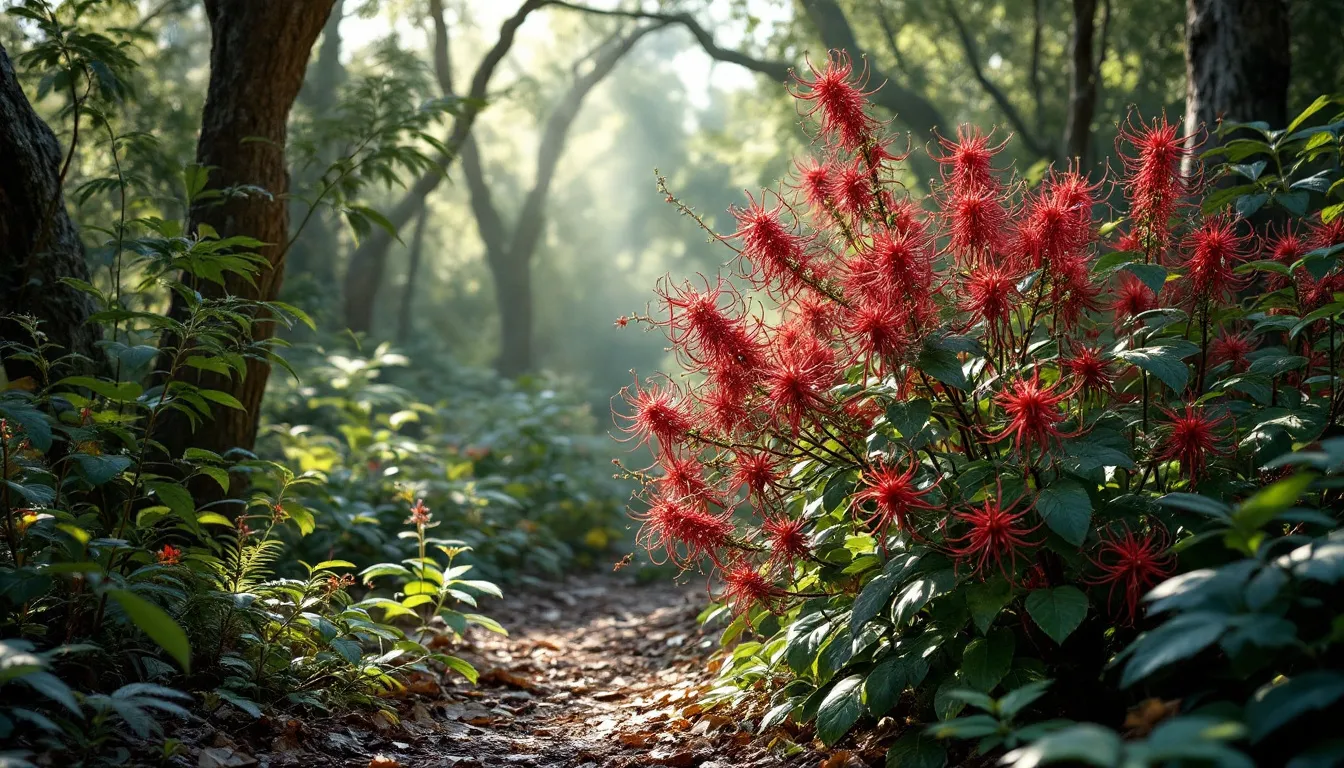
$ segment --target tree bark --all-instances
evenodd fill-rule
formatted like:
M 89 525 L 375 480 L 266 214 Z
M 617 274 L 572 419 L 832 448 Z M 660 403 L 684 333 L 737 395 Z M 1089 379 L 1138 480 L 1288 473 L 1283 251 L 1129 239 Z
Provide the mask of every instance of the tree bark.
M 228 295 L 260 300 L 274 300 L 282 283 L 284 247 L 290 233 L 285 196 L 289 189 L 285 151 L 289 113 L 301 87 L 311 50 L 331 11 L 334 0 L 204 0 L 212 34 L 211 73 L 195 161 L 211 169 L 209 188 L 221 189 L 237 185 L 254 185 L 270 193 L 229 198 L 221 204 L 200 203 L 190 211 L 191 232 L 206 224 L 223 236 L 246 235 L 268 244 L 260 250 L 272 267 L 257 276 L 255 285 L 231 275 L 223 289 L 210 282 L 196 286 L 205 297 Z M 270 370 L 269 364 L 251 360 L 244 380 L 202 373 L 196 384 L 230 393 L 244 405 L 244 411 L 214 406 L 212 422 L 193 434 L 179 418 L 166 420 L 158 437 L 173 456 L 190 446 L 221 452 L 235 447 L 251 450 L 255 443 L 261 402 Z M 259 323 L 253 340 L 264 340 L 274 335 L 274 323 Z M 173 310 L 178 317 L 188 312 L 184 301 L 174 293 Z
M 60 175 L 63 158 L 61 148 L 53 132 L 33 110 L 21 88 L 6 50 L 0 45 L 0 312 L 30 315 L 41 321 L 40 331 L 61 348 L 57 354 L 74 352 L 100 362 L 102 355 L 95 345 L 101 337 L 100 327 L 87 321 L 96 308 L 89 296 L 58 282 L 64 276 L 89 281 L 89 273 L 78 232 L 65 206 Z M 33 339 L 15 322 L 0 318 L 0 346 L 7 342 L 31 344 Z M 9 359 L 8 351 L 0 347 L 0 359 L 10 380 L 37 374 L 36 368 L 25 362 Z
M 404 345 L 409 341 L 412 329 L 412 310 L 419 273 L 423 257 L 424 240 L 429 208 L 424 207 L 417 218 L 409 252 L 406 279 L 399 308 L 396 341 L 399 345 Z
M 1287 124 L 1287 91 L 1291 66 L 1289 13 L 1287 0 L 1187 0 L 1186 51 L 1187 93 L 1185 127 L 1191 133 L 1206 129 L 1192 137 L 1190 147 L 1198 153 L 1219 143 L 1211 134 L 1221 120 L 1244 122 L 1262 120 L 1277 128 Z M 1187 157 L 1188 167 L 1195 161 Z
M 454 121 L 452 132 L 445 143 L 448 151 L 440 161 L 442 173 L 429 173 L 417 180 L 407 193 L 386 215 L 394 230 L 399 231 L 420 211 L 428 197 L 442 181 L 447 170 L 457 158 L 486 97 L 489 83 L 497 67 L 512 45 L 518 29 L 531 12 L 548 4 L 549 0 L 525 0 L 516 13 L 504 22 L 498 39 L 477 68 L 467 95 L 468 101 Z M 347 327 L 354 332 L 368 332 L 371 328 L 377 293 L 384 274 L 392 236 L 380 228 L 369 233 L 351 256 L 345 280 L 345 314 Z
M 1086 160 L 1097 99 L 1098 75 L 1094 54 L 1095 24 L 1097 0 L 1073 0 L 1073 17 L 1070 44 L 1071 53 L 1069 98 L 1063 140 L 1064 160 L 1081 163 Z

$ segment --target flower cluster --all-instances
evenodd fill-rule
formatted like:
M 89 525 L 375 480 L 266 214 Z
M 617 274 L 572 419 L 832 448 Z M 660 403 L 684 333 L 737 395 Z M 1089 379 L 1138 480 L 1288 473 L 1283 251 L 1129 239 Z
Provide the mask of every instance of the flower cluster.
M 1077 500 L 1086 480 L 1101 494 L 1191 489 L 1217 475 L 1238 449 L 1231 409 L 1250 406 L 1251 390 L 1211 389 L 1210 371 L 1244 372 L 1265 342 L 1222 317 L 1249 282 L 1243 265 L 1255 257 L 1285 265 L 1305 309 L 1329 297 L 1337 282 L 1316 286 L 1296 263 L 1309 248 L 1344 240 L 1344 225 L 1260 239 L 1244 219 L 1216 212 L 1205 217 L 1187 201 L 1200 190 L 1202 173 L 1185 151 L 1187 138 L 1165 120 L 1130 120 L 1121 130 L 1122 201 L 1104 198 L 1105 185 L 1071 166 L 1029 183 L 1013 175 L 993 134 L 964 126 L 928 150 L 940 171 L 924 201 L 914 198 L 902 181 L 909 177 L 848 58 L 836 52 L 798 78 L 792 93 L 817 129 L 810 155 L 795 161 L 793 178 L 732 210 L 736 230 L 717 234 L 660 183 L 667 199 L 733 252 L 724 274 L 658 283 L 656 312 L 620 318 L 662 330 L 683 371 L 634 380 L 613 407 L 628 444 L 652 451 L 653 466 L 628 472 L 644 483 L 635 515 L 643 547 L 682 568 L 710 563 L 735 609 L 779 608 L 813 593 L 821 546 L 839 528 L 855 552 L 867 544 L 878 557 L 914 547 L 939 555 L 971 579 L 1003 575 L 1013 585 L 1060 583 L 1060 567 L 1045 546 L 1078 548 L 1073 583 L 1120 589 L 1131 621 L 1139 594 L 1170 570 L 1166 528 L 1142 511 L 1069 520 L 1059 498 Z M 1309 395 L 1311 371 L 1330 362 L 1309 357 L 1294 385 Z M 1123 226 L 1099 227 L 1110 203 L 1126 207 Z M 1131 525 L 1117 539 L 1110 524 Z

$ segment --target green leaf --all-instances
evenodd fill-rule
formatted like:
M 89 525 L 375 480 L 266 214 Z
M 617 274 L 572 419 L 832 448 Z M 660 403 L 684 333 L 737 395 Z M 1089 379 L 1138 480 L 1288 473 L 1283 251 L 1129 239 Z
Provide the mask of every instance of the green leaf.
M 201 389 L 196 393 L 206 399 L 232 409 L 242 411 L 246 410 L 245 406 L 234 396 L 222 391 L 207 389 Z
M 962 679 L 969 685 L 986 693 L 991 693 L 1010 670 L 1015 649 L 1015 639 L 1011 630 L 997 629 L 985 637 L 972 640 L 966 647 L 963 653 L 961 669 Z
M 460 658 L 446 654 L 435 654 L 430 657 L 442 663 L 446 666 L 462 675 L 466 680 L 474 686 L 477 682 L 479 677 L 479 673 L 473 665 L 466 661 Z
M 1306 215 L 1310 199 L 1309 193 L 1304 191 L 1292 191 L 1294 192 L 1280 193 L 1276 194 L 1274 198 L 1275 202 L 1281 207 L 1298 217 L 1302 217 Z
M 1111 768 L 1119 764 L 1122 747 L 1122 741 L 1116 733 L 1099 725 L 1088 723 L 1079 723 L 1049 734 L 1029 745 L 1012 751 L 1003 757 L 1001 764 L 1028 768 L 1049 763 L 1064 762 L 1084 763 L 1103 768 Z
M 1235 207 L 1236 212 L 1240 217 L 1247 218 L 1251 216 L 1263 207 L 1269 198 L 1269 194 L 1264 192 L 1241 196 L 1236 200 Z
M 1112 269 L 1141 260 L 1145 255 L 1139 251 L 1113 251 L 1102 256 L 1097 259 L 1091 267 L 1094 272 L 1101 272 Z
M 1060 478 L 1053 482 L 1039 493 L 1036 500 L 1036 508 L 1050 529 L 1075 546 L 1081 546 L 1089 531 L 1092 512 L 1091 500 L 1086 490 L 1077 482 L 1067 478 Z
M 79 466 L 81 473 L 90 485 L 97 487 L 111 481 L 132 465 L 132 459 L 126 456 L 112 455 L 94 455 L 78 453 L 71 456 Z
M 1313 480 L 1315 476 L 1309 473 L 1300 473 L 1267 486 L 1239 505 L 1232 517 L 1235 526 L 1244 532 L 1253 532 L 1265 526 L 1279 514 L 1293 506 Z
M 861 702 L 863 677 L 859 675 L 852 675 L 837 682 L 826 695 L 818 710 L 816 720 L 816 730 L 818 738 L 829 747 L 839 741 L 858 720 L 862 712 Z
M 903 627 L 930 601 L 936 597 L 949 591 L 956 583 L 955 574 L 952 569 L 946 569 L 922 578 L 918 579 L 906 586 L 895 603 L 892 610 L 893 622 L 899 627 Z
M 998 703 L 1000 715 L 1006 719 L 1013 719 L 1017 713 L 1044 695 L 1052 683 L 1052 680 L 1038 680 L 1024 685 L 1013 690 L 1003 696 Z
M 880 717 L 897 704 L 903 691 L 918 684 L 927 672 L 928 667 L 927 662 L 913 654 L 904 656 L 887 658 L 876 666 L 867 676 L 864 683 L 864 696 L 868 710 L 873 717 Z
M 893 744 L 887 752 L 885 764 L 886 768 L 944 768 L 948 762 L 945 748 L 935 740 L 915 729 L 911 729 Z
M 322 570 L 332 570 L 340 568 L 356 568 L 355 564 L 345 560 L 328 560 L 320 562 L 310 568 L 310 573 Z
M 1336 670 L 1317 670 L 1298 675 L 1281 684 L 1262 688 L 1246 706 L 1246 715 L 1252 743 L 1260 742 L 1267 736 L 1293 720 L 1309 711 L 1329 708 L 1344 696 L 1344 674 Z
M 157 605 L 128 590 L 112 589 L 107 592 L 120 606 L 133 623 L 177 661 L 185 672 L 190 672 L 191 650 L 187 636 L 183 629 L 170 615 Z
M 987 633 L 995 618 L 1012 598 L 1012 587 L 1004 578 L 996 576 L 985 582 L 971 584 L 965 587 L 966 602 L 973 621 L 982 635 Z
M 1129 649 L 1131 654 L 1122 676 L 1121 687 L 1127 687 L 1168 665 L 1195 655 L 1216 641 L 1227 628 L 1227 618 L 1225 614 L 1206 611 L 1196 611 L 1182 614 L 1165 622 L 1157 628 L 1141 635 Z
M 882 612 L 897 584 L 896 574 L 883 572 L 869 581 L 860 592 L 853 605 L 850 623 L 851 634 L 857 636 L 868 622 Z
M 1088 600 L 1085 594 L 1075 587 L 1066 585 L 1052 589 L 1043 589 L 1034 591 L 1027 596 L 1026 603 L 1027 611 L 1038 626 L 1058 644 L 1062 644 L 1067 638 L 1082 622 L 1088 612 Z
M 1330 104 L 1333 100 L 1330 96 L 1322 95 L 1317 97 L 1313 103 L 1306 108 L 1297 116 L 1291 121 L 1285 130 L 1285 133 L 1290 135 L 1303 125 L 1309 118 Z
M 145 484 L 174 514 L 189 522 L 194 524 L 197 520 L 194 500 L 188 490 L 180 484 L 163 481 L 152 481 Z
M 114 402 L 134 402 L 143 393 L 143 389 L 137 382 L 112 382 L 85 376 L 73 376 L 58 381 L 56 385 L 63 385 L 88 389 Z
M 929 400 L 921 398 L 919 399 L 895 403 L 888 408 L 886 413 L 887 421 L 900 435 L 905 442 L 913 447 L 917 447 L 927 440 L 916 441 L 922 435 L 932 413 L 932 407 Z
M 1160 294 L 1168 276 L 1167 270 L 1159 265 L 1138 263 L 1127 263 L 1120 269 L 1130 272 L 1148 287 L 1155 295 Z
M 929 345 L 925 345 L 921 351 L 915 367 L 942 383 L 960 390 L 965 391 L 969 389 L 969 383 L 965 376 L 961 363 L 954 351 Z
M 1116 357 L 1130 363 L 1155 376 L 1174 391 L 1179 392 L 1187 385 L 1190 370 L 1183 360 L 1199 351 L 1199 347 L 1191 342 L 1180 340 L 1165 340 L 1145 347 L 1116 352 Z

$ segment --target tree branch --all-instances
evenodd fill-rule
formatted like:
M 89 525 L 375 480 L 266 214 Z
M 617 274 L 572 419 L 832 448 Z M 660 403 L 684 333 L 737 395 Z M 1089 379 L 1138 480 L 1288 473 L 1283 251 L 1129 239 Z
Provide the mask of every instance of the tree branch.
M 614 9 L 598 9 L 563 0 L 554 0 L 553 5 L 585 13 L 596 15 L 655 20 L 668 24 L 680 25 L 690 32 L 702 49 L 715 60 L 735 64 L 769 77 L 773 80 L 783 83 L 790 79 L 792 66 L 785 62 L 762 60 L 740 52 L 723 48 L 716 44 L 711 34 L 689 13 L 667 13 Z
M 1044 17 L 1043 0 L 1033 0 L 1033 31 L 1030 70 L 1030 83 L 1033 95 L 1034 107 L 1035 128 L 1038 134 L 1044 135 L 1044 105 L 1043 90 L 1040 75 L 1041 52 L 1044 24 Z
M 974 77 L 999 108 L 1017 132 L 1024 147 L 1037 157 L 1048 158 L 1053 155 L 1028 126 L 1020 113 L 1001 89 L 984 73 L 980 60 L 980 53 L 973 36 L 956 10 L 954 0 L 944 0 L 945 9 L 955 28 L 960 39 L 966 59 L 972 70 Z
M 1086 159 L 1097 95 L 1096 64 L 1093 53 L 1095 26 L 1096 0 L 1073 0 L 1073 21 L 1072 26 L 1069 103 L 1064 136 L 1065 159 L 1081 161 Z

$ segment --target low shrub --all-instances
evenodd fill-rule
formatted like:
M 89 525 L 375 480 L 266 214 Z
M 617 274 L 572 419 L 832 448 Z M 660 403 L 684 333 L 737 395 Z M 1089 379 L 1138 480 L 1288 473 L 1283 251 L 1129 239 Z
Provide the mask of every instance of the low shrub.
M 1231 741 L 1270 735 L 1279 759 L 1317 749 L 1326 737 L 1300 738 L 1344 692 L 1337 683 L 1339 481 L 1292 467 L 1337 461 L 1338 442 L 1315 443 L 1339 432 L 1338 341 L 1344 220 L 1339 215 L 1339 121 L 1305 127 L 1339 102 L 1323 99 L 1285 131 L 1261 125 L 1224 125 L 1223 164 L 1206 175 L 1175 125 L 1132 118 L 1122 127 L 1120 178 L 1099 183 L 1068 167 L 1026 180 L 994 165 L 1002 143 L 966 127 L 931 152 L 941 174 L 921 200 L 900 185 L 904 157 L 872 116 L 848 61 L 835 54 L 796 84 L 797 102 L 816 127 L 815 155 L 798 160 L 795 176 L 734 210 L 737 231 L 718 235 L 663 185 L 668 200 L 734 253 L 729 273 L 658 285 L 659 313 L 634 319 L 665 332 L 685 375 L 649 377 L 625 389 L 617 417 L 632 443 L 656 448 L 656 467 L 630 473 L 643 481 L 640 542 L 682 568 L 707 563 L 722 583 L 725 655 L 709 704 L 743 707 L 764 730 L 806 724 L 825 745 L 836 744 L 864 719 L 936 724 L 910 730 L 891 750 L 890 764 L 938 766 L 948 758 L 942 739 L 972 739 L 982 754 L 1009 747 L 1018 766 L 1053 758 L 1125 766 L 1188 758 L 1249 765 Z M 1146 690 L 1181 697 L 1180 717 L 1136 744 L 1052 717 L 1120 724 Z M 1266 718 L 1255 710 L 1300 689 L 1310 695 Z M 1123 195 L 1124 215 L 1103 224 L 1109 185 Z M 1211 721 L 1204 703 L 1223 695 L 1235 704 Z M 1206 676 L 1164 681 L 1175 663 Z M 1142 599 L 1156 587 L 1149 614 Z

